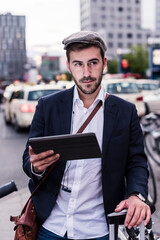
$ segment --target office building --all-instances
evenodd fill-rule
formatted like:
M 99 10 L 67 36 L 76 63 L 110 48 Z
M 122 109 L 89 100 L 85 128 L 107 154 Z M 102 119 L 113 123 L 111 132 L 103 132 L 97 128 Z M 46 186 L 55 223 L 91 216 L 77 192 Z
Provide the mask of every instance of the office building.
M 111 59 L 117 55 L 117 51 L 121 50 L 125 52 L 131 46 L 142 45 L 147 43 L 147 39 L 151 36 L 151 31 L 146 29 L 145 30 L 141 28 L 141 0 L 80 0 L 81 29 L 82 30 L 91 30 L 99 32 L 103 37 L 106 40 L 108 48 L 107 53 L 107 57 Z
M 20 79 L 21 80 L 23 79 L 24 71 L 24 66 L 26 62 L 26 53 L 25 32 L 25 16 L 19 16 L 13 15 L 10 13 L 6 13 L 8 14 L 1 14 L 0 17 L 0 79 L 3 80 L 7 80 L 12 81 L 16 79 Z

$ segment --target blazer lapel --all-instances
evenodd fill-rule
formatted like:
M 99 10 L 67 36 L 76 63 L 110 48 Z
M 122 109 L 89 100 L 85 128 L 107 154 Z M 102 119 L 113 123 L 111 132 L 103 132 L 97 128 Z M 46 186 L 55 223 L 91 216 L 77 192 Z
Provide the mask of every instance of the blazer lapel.
M 103 137 L 102 152 L 102 156 L 104 152 L 104 149 L 106 149 L 108 145 L 113 129 L 115 123 L 117 111 L 117 106 L 112 97 L 113 96 L 109 96 L 107 100 L 105 101 L 104 112 L 104 120 Z
M 72 88 L 67 91 L 65 91 L 65 93 L 63 97 L 63 99 L 61 99 L 61 101 L 59 105 L 60 116 L 58 120 L 60 125 L 60 127 L 62 134 L 68 134 L 70 133 L 71 123 L 72 113 L 73 97 L 73 91 L 74 87 Z

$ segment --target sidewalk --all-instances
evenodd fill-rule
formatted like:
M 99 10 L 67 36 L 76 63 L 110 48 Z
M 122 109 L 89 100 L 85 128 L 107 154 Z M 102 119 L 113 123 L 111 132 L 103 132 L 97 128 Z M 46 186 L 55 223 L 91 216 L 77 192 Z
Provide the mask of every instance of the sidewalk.
M 9 195 L 5 197 L 0 199 L 0 239 L 3 240 L 13 240 L 14 238 L 14 229 L 13 231 L 14 226 L 14 222 L 10 222 L 10 215 L 15 216 L 19 215 L 22 209 L 30 195 L 28 188 L 24 188 L 24 189 L 14 192 Z

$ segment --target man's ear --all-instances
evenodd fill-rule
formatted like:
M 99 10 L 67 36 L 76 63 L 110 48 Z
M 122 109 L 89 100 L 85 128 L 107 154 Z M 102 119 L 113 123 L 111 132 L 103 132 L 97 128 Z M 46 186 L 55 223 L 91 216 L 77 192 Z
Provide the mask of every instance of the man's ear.
M 107 58 L 105 57 L 104 56 L 103 65 L 104 70 L 107 65 Z
M 69 63 L 67 59 L 66 64 L 69 71 L 70 72 L 71 72 L 70 69 Z

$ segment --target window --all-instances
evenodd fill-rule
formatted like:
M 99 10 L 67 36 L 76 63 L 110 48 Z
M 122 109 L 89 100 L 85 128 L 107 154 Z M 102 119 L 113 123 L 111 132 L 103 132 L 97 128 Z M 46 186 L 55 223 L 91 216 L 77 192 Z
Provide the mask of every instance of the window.
M 127 18 L 127 20 L 131 20 L 132 18 L 132 17 L 128 15 Z
M 108 45 L 109 48 L 113 48 L 113 46 L 114 46 L 112 42 L 109 42 Z
M 131 28 L 132 27 L 131 24 L 127 24 L 127 28 Z
M 143 36 L 140 34 L 141 33 L 137 34 L 137 38 L 139 38 L 139 39 Z
M 123 43 L 119 42 L 118 45 L 119 48 L 123 48 Z
M 121 8 L 120 6 L 118 9 L 119 12 L 122 12 L 123 10 L 122 6 Z
M 12 94 L 10 101 L 13 99 L 23 99 L 24 97 L 24 92 L 22 91 L 14 91 Z
M 127 38 L 132 38 L 133 37 L 132 33 L 128 33 L 127 36 Z
M 92 25 L 95 29 L 97 27 L 97 23 L 93 23 Z
M 33 91 L 30 91 L 28 95 L 28 100 L 32 101 L 35 100 L 36 101 L 41 97 L 54 93 L 61 91 L 57 89 L 49 89 L 47 90 L 39 90 L 35 91 L 37 90 Z
M 105 5 L 104 7 L 103 5 L 101 8 L 102 11 L 105 11 L 106 9 Z
M 109 38 L 113 38 L 113 33 L 109 33 L 108 36 Z
M 123 36 L 123 34 L 122 33 L 118 33 L 118 38 L 122 38 Z
M 103 23 L 101 24 L 102 28 L 105 28 L 107 26 L 105 25 L 107 24 Z
M 119 23 L 121 24 L 118 24 L 119 29 L 120 28 L 123 28 L 123 24 Z
M 110 93 L 117 94 L 134 93 L 138 93 L 139 91 L 138 87 L 136 83 L 131 83 L 124 82 L 120 83 L 113 83 L 112 85 L 112 83 L 108 85 L 107 92 Z
M 106 15 L 101 15 L 102 20 L 103 19 L 106 19 Z

